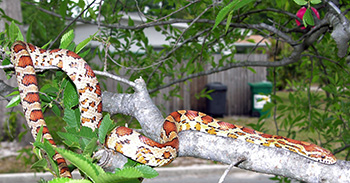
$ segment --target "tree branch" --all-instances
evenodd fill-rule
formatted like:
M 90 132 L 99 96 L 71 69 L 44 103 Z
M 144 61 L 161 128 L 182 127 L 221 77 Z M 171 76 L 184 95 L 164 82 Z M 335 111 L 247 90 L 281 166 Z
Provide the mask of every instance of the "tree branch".
M 350 166 L 349 162 L 339 160 L 337 164 L 333 165 L 329 165 L 318 163 L 286 150 L 275 148 L 271 148 L 253 144 L 240 140 L 220 137 L 195 131 L 183 131 L 179 133 L 180 148 L 179 146 L 179 156 L 188 156 L 217 161 L 227 164 L 239 162 L 243 159 L 245 160 L 237 166 L 240 168 L 258 172 L 284 176 L 307 182 L 341 182 L 350 179 L 350 174 L 346 173 Z M 104 92 L 103 97 L 105 108 L 109 113 L 121 113 L 133 116 L 139 121 L 142 127 L 142 132 L 153 139 L 159 140 L 160 130 L 164 118 L 160 114 L 158 110 L 151 101 L 143 81 L 140 79 L 134 82 L 142 89 L 132 94 L 117 94 L 108 92 Z M 107 167 L 108 170 L 114 170 L 122 165 L 127 160 L 121 155 L 101 148 L 95 156 L 102 157 L 99 162 L 103 167 Z

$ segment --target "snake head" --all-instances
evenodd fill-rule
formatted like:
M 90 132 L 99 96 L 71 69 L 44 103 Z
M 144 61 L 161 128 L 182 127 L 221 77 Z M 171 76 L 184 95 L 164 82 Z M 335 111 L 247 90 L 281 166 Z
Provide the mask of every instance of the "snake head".
M 318 146 L 314 144 L 306 143 L 308 142 L 303 142 L 303 145 L 308 152 L 308 154 L 307 156 L 313 160 L 314 160 L 321 163 L 328 164 L 334 164 L 336 163 L 336 159 L 334 155 L 328 150 Z

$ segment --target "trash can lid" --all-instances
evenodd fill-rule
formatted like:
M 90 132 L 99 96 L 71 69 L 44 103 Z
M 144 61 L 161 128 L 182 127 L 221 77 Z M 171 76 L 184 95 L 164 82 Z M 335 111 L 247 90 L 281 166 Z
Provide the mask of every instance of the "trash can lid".
M 217 90 L 215 91 L 222 90 L 227 90 L 227 86 L 222 84 L 223 83 L 217 82 L 211 82 L 213 83 L 208 83 L 206 86 L 207 89 L 212 90 Z
M 249 83 L 248 83 L 251 87 L 258 88 L 265 88 L 268 87 L 266 88 L 272 87 L 272 83 L 268 81 L 262 81 L 264 82 Z

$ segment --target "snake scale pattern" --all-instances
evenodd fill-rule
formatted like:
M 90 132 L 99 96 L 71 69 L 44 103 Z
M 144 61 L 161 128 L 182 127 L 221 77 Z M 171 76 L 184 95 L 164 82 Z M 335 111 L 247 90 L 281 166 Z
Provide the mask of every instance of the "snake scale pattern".
M 162 166 L 170 163 L 177 155 L 179 144 L 178 133 L 183 130 L 194 130 L 219 136 L 237 139 L 264 146 L 276 148 L 282 148 L 288 150 L 315 161 L 326 164 L 332 164 L 336 163 L 336 159 L 330 151 L 311 143 L 295 140 L 280 136 L 265 134 L 245 127 L 224 122 L 215 119 L 203 113 L 189 110 L 180 110 L 172 113 L 165 119 L 161 133 L 162 142 L 158 143 L 126 127 L 117 127 L 106 137 L 105 146 L 110 149 L 117 151 L 134 160 L 152 166 Z M 41 126 L 43 126 L 43 137 L 47 139 L 51 144 L 56 145 L 53 140 L 45 123 L 41 107 L 39 96 L 38 84 L 35 73 L 34 66 L 55 66 L 65 71 L 76 86 L 79 96 L 79 106 L 81 113 L 81 125 L 88 127 L 94 130 L 99 127 L 102 120 L 102 110 L 101 89 L 93 71 L 87 63 L 75 53 L 71 51 L 63 49 L 45 50 L 28 43 L 17 41 L 12 45 L 11 54 L 11 60 L 15 68 L 24 114 L 29 127 L 35 139 Z M 59 167 L 61 177 L 71 177 L 66 162 L 60 154 L 56 153 L 53 158 L 57 163 Z

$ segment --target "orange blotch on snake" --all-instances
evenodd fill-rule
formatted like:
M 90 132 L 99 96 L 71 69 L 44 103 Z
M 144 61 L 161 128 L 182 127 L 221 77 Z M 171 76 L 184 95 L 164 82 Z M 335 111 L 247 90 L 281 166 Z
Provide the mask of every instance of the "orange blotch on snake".
M 47 127 L 48 126 L 43 126 L 42 134 L 44 134 L 49 133 L 49 131 Z M 42 126 L 38 126 L 36 130 L 37 134 L 38 133 L 41 127 Z
M 213 128 L 211 126 L 211 128 L 206 130 L 208 134 L 216 135 L 217 131 Z
M 67 55 L 72 57 L 76 59 L 82 58 L 79 56 L 79 55 L 74 52 L 70 51 L 67 51 Z
M 198 132 L 199 131 L 201 130 L 201 124 L 200 123 L 196 123 L 195 128 Z
M 62 49 L 52 49 L 54 50 L 50 50 L 49 53 L 55 53 L 60 51 Z
M 175 123 L 171 122 L 167 120 L 166 120 L 163 125 L 163 129 L 165 130 L 167 136 L 169 136 L 170 133 L 174 131 L 176 132 L 177 129 Z
M 223 121 L 219 122 L 218 123 L 220 127 L 220 130 L 225 130 L 232 129 L 236 128 L 236 126 L 232 124 L 225 122 L 221 122 Z
M 95 93 L 99 96 L 101 96 L 101 89 L 99 83 L 97 83 L 95 87 L 96 87 Z
M 101 100 L 97 107 L 97 111 L 98 113 L 102 113 L 102 103 Z
M 39 102 L 40 100 L 38 93 L 27 93 L 27 94 L 23 100 L 29 103 L 30 104 L 34 103 L 35 102 Z
M 60 158 L 56 159 L 56 160 L 58 164 L 65 163 L 65 160 L 63 158 Z
M 238 132 L 233 132 L 240 136 L 244 136 L 245 134 L 245 133 L 237 131 Z
M 63 167 L 60 169 L 60 173 L 62 177 L 62 174 L 66 174 L 64 173 L 69 172 L 69 168 L 67 167 Z M 68 175 L 68 177 L 69 177 L 69 176 Z
M 91 122 L 91 119 L 82 117 L 81 120 L 81 121 L 83 124 L 87 122 Z
M 61 60 L 59 60 L 58 64 L 57 62 L 57 67 L 61 68 L 62 70 L 63 66 L 63 61 Z
M 171 157 L 171 153 L 169 151 L 165 151 L 162 156 L 166 159 L 169 159 Z
M 165 145 L 163 144 L 161 144 L 150 139 L 144 136 L 140 135 L 139 134 L 139 138 L 141 142 L 143 142 L 148 145 L 152 147 L 157 147 L 161 148 Z
M 275 147 L 279 148 L 283 147 L 279 144 L 275 144 L 274 143 Z
M 43 119 L 43 114 L 41 110 L 33 110 L 32 112 L 31 110 L 30 116 L 30 120 L 35 122 L 39 120 L 39 119 Z
M 261 137 L 268 138 L 272 138 L 273 135 L 267 134 L 265 134 L 260 132 L 258 133 Z
M 238 137 L 238 136 L 232 133 L 228 133 L 227 136 L 231 138 L 237 139 Z
M 176 121 L 180 122 L 181 120 L 181 114 L 176 111 L 174 112 L 173 112 L 168 116 L 170 116 Z
M 39 49 L 39 52 L 42 54 L 47 51 L 44 49 Z
M 201 118 L 202 119 L 202 123 L 207 124 L 213 121 L 213 118 L 210 116 L 206 115 Z
M 86 62 L 84 66 L 84 67 L 86 71 L 86 75 L 92 78 L 95 77 L 95 74 L 91 68 Z
M 35 46 L 29 43 L 28 46 L 32 53 L 33 52 L 34 52 L 36 48 Z
M 191 120 L 195 119 L 198 115 L 198 112 L 196 111 L 188 110 L 185 115 Z
M 48 139 L 49 143 L 53 145 L 56 145 L 53 139 Z
M 18 67 L 25 68 L 27 66 L 33 66 L 33 64 L 32 60 L 30 56 L 21 56 L 19 61 L 18 63 Z
M 94 102 L 90 102 L 89 105 L 91 107 L 95 107 L 96 103 L 93 101 Z
M 27 74 L 25 74 L 22 80 L 22 83 L 26 86 L 28 86 L 32 84 L 37 85 L 38 85 L 37 80 L 35 75 Z
M 81 110 L 81 112 L 86 112 L 90 109 L 82 107 Z
M 133 130 L 129 128 L 125 127 L 118 127 L 115 131 L 115 133 L 119 136 L 131 135 L 133 132 Z
M 20 52 L 22 50 L 27 48 L 23 45 L 23 42 L 19 42 L 22 44 L 17 44 L 13 47 L 13 51 L 16 53 Z
M 241 130 L 247 133 L 251 134 L 255 134 L 255 130 L 249 128 L 243 127 Z
M 87 98 L 85 99 L 80 102 L 81 104 L 85 105 L 85 103 L 89 100 Z

